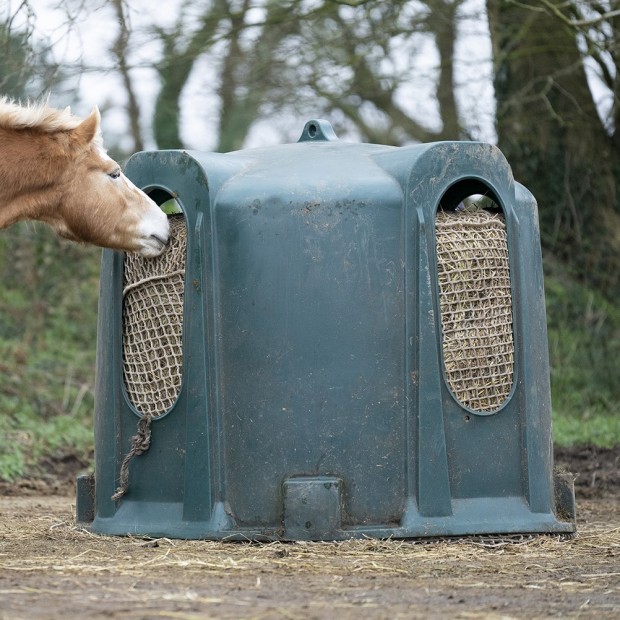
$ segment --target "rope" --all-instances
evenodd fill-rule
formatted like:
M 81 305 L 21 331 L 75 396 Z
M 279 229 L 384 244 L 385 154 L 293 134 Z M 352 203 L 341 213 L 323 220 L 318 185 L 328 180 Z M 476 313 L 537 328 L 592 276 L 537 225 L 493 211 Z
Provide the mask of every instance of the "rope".
M 134 457 L 143 454 L 150 448 L 151 438 L 151 425 L 153 416 L 149 414 L 145 414 L 138 422 L 137 429 L 137 434 L 131 438 L 131 447 L 124 459 L 121 465 L 119 479 L 119 485 L 111 499 L 116 501 L 122 498 L 129 488 L 129 464 Z
M 132 283 L 126 286 L 123 290 L 122 294 L 123 298 L 125 297 L 128 292 L 150 282 L 156 281 L 167 280 L 177 275 L 185 275 L 185 268 L 170 272 L 151 276 Z

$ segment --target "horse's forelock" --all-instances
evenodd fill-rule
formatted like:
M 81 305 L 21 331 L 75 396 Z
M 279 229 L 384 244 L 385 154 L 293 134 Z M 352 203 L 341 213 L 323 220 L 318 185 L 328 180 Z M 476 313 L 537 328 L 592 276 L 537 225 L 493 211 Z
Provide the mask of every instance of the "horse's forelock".
M 0 97 L 0 126 L 9 129 L 37 129 L 43 132 L 50 133 L 73 130 L 80 125 L 83 119 L 72 114 L 68 107 L 62 110 L 49 107 L 47 103 L 30 103 L 24 106 L 19 105 L 6 97 Z

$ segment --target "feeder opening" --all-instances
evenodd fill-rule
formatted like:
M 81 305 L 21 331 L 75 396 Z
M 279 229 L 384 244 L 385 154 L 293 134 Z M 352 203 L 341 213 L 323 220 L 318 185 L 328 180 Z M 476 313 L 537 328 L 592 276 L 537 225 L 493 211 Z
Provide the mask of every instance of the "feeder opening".
M 491 413 L 499 410 L 509 397 L 514 381 L 514 347 L 512 301 L 508 246 L 505 218 L 496 196 L 490 188 L 480 181 L 468 180 L 457 183 L 449 188 L 442 198 L 436 217 L 435 227 L 444 373 L 449 387 L 456 399 L 464 406 L 478 413 Z
M 165 212 L 169 213 L 170 241 L 166 250 L 158 257 L 145 259 L 136 254 L 126 254 L 124 261 L 123 297 L 123 376 L 127 397 L 139 414 L 157 417 L 168 412 L 177 400 L 181 389 L 183 360 L 182 342 L 185 264 L 186 258 L 186 224 L 179 201 L 163 189 L 155 189 L 147 193 Z

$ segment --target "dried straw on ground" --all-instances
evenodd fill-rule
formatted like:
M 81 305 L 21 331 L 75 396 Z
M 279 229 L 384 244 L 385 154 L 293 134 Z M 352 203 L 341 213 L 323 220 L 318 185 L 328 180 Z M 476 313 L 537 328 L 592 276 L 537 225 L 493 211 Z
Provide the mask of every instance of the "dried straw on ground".
M 67 499 L 50 511 L 49 499 L 29 500 L 18 498 L 0 517 L 0 597 L 7 612 L 1 618 L 53 618 L 79 611 L 92 617 L 245 618 L 332 618 L 397 618 L 453 616 L 455 608 L 461 617 L 546 617 L 550 615 L 593 614 L 598 618 L 614 618 L 620 610 L 620 512 L 613 501 L 604 506 L 591 502 L 579 507 L 582 517 L 577 537 L 545 536 L 464 538 L 426 541 L 367 540 L 332 543 L 235 543 L 113 537 L 101 537 L 75 526 Z M 42 613 L 35 613 L 39 602 Z

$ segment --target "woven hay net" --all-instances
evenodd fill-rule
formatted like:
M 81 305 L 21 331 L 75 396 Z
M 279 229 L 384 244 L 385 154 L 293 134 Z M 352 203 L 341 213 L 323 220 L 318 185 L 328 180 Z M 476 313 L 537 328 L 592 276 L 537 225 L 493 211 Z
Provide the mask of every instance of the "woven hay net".
M 138 412 L 156 417 L 165 413 L 174 403 L 180 393 L 182 374 L 182 342 L 186 231 L 184 218 L 180 216 L 169 217 L 170 229 L 170 245 L 163 254 L 153 259 L 145 259 L 135 254 L 126 254 L 124 266 L 123 310 L 123 375 L 128 398 Z
M 512 301 L 509 268 L 509 258 L 505 223 L 502 215 L 483 210 L 455 212 L 438 212 L 436 220 L 436 241 L 445 373 L 451 390 L 460 403 L 475 411 L 490 412 L 497 410 L 506 400 L 512 388 L 514 377 L 514 347 L 512 323 Z

